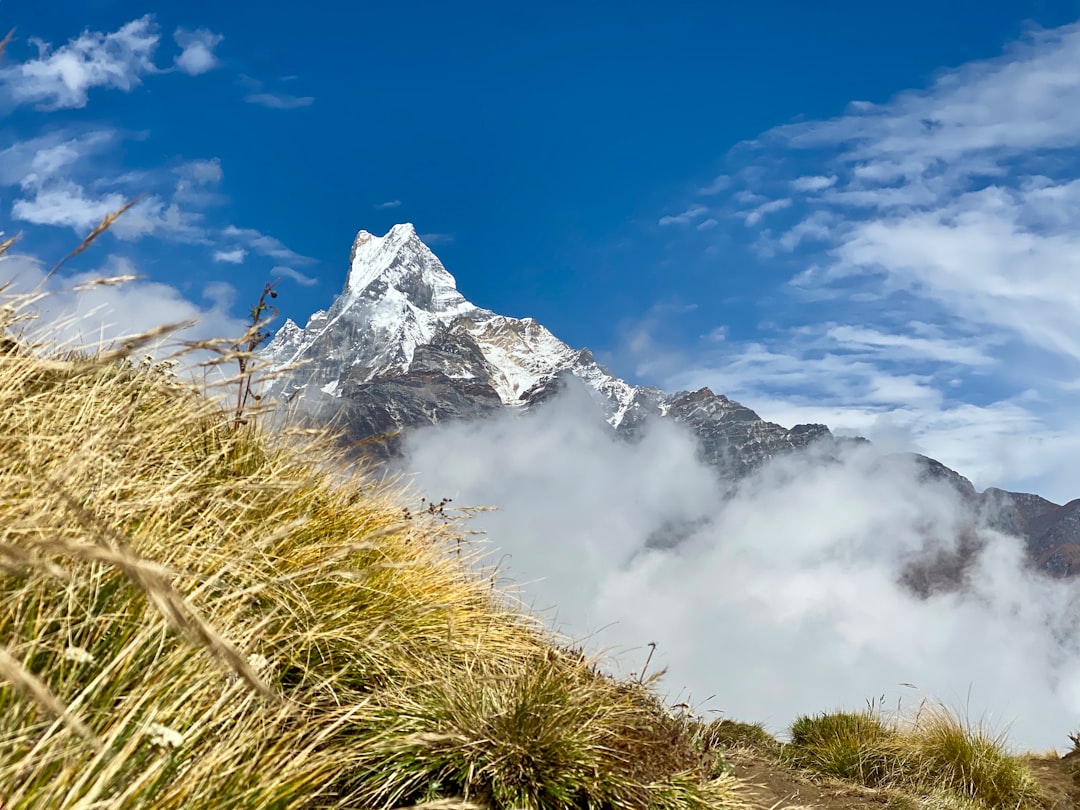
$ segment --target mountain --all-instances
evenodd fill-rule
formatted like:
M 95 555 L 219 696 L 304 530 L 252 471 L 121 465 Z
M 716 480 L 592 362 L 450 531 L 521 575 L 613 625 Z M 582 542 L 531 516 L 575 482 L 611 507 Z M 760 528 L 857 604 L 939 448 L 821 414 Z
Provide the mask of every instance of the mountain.
M 313 313 L 303 328 L 288 319 L 262 353 L 262 360 L 276 372 L 262 392 L 308 420 L 337 427 L 349 441 L 385 458 L 400 452 L 402 432 L 419 426 L 484 417 L 507 408 L 527 411 L 538 407 L 568 385 L 581 384 L 593 395 L 614 433 L 632 439 L 650 419 L 669 419 L 684 424 L 699 440 L 701 456 L 727 480 L 735 483 L 773 458 L 814 446 L 826 455 L 846 443 L 866 440 L 835 437 L 825 425 L 805 424 L 787 428 L 761 419 L 754 411 L 706 388 L 669 394 L 656 388 L 630 385 L 599 364 L 588 349 L 574 350 L 532 318 L 513 319 L 473 305 L 458 291 L 455 280 L 409 224 L 399 224 L 382 237 L 361 230 L 353 243 L 345 286 L 328 310 Z M 991 489 L 979 494 L 967 479 L 934 459 L 915 455 L 922 477 L 950 484 L 970 506 L 974 520 L 1024 538 L 1033 563 L 1058 577 L 1080 573 L 1080 500 L 1061 506 L 1030 494 Z M 928 587 L 955 579 L 964 572 L 964 544 L 959 557 L 918 573 L 915 579 Z
M 293 402 L 301 412 L 320 421 L 334 420 L 353 439 L 360 440 L 426 424 L 480 416 L 508 407 L 527 410 L 536 407 L 576 379 L 594 394 L 613 430 L 632 437 L 650 417 L 670 418 L 688 425 L 701 441 L 703 457 L 730 478 L 740 478 L 772 457 L 833 436 L 824 425 L 801 425 L 788 429 L 763 420 L 751 410 L 708 389 L 667 395 L 658 389 L 630 385 L 599 364 L 587 349 L 573 350 L 535 320 L 506 317 L 470 304 L 457 290 L 455 281 L 410 225 L 402 223 L 380 238 L 362 230 L 354 241 L 346 285 L 329 310 L 314 312 L 303 329 L 288 319 L 262 354 L 273 368 L 299 367 L 272 383 L 264 393 Z M 371 445 L 393 454 L 399 445 L 392 440 Z

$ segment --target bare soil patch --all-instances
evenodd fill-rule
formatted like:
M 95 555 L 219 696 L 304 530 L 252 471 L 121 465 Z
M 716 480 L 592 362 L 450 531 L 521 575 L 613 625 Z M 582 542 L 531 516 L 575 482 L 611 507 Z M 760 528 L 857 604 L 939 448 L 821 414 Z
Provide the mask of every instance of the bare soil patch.
M 733 766 L 735 775 L 744 783 L 745 795 L 755 810 L 863 810 L 867 808 L 885 810 L 895 801 L 895 794 L 832 782 L 813 781 L 787 767 L 770 755 L 746 749 L 733 749 L 726 756 Z M 1080 810 L 1080 751 L 1061 757 L 1029 756 L 1027 762 L 1047 798 L 1047 810 Z

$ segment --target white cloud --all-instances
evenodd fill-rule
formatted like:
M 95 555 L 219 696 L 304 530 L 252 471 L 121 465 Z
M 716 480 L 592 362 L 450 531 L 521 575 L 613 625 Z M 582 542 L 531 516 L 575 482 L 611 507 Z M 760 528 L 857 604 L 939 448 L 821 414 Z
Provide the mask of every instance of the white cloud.
M 882 693 L 913 708 L 923 696 L 947 702 L 1010 732 L 1014 743 L 1030 748 L 1064 747 L 1080 712 L 1080 695 L 1071 685 L 1080 668 L 1076 594 L 1070 584 L 1036 577 L 1024 570 L 1019 542 L 992 532 L 981 532 L 986 548 L 977 559 L 966 588 L 920 600 L 898 582 L 910 564 L 939 549 L 953 549 L 964 516 L 951 491 L 923 482 L 903 458 L 883 458 L 870 447 L 852 451 L 840 465 L 805 459 L 778 460 L 744 484 L 735 497 L 724 500 L 713 474 L 696 459 L 693 442 L 673 425 L 660 425 L 635 444 L 613 441 L 585 397 L 570 396 L 538 414 L 468 425 L 445 425 L 412 437 L 408 465 L 429 497 L 500 507 L 475 518 L 490 536 L 501 571 L 526 584 L 523 597 L 566 631 L 585 638 L 592 651 L 620 649 L 622 671 L 640 668 L 648 641 L 659 642 L 652 666 L 669 668 L 664 683 L 673 695 L 692 699 L 733 718 L 764 722 L 779 732 L 799 714 L 860 705 Z M 655 542 L 673 534 L 683 541 L 667 551 Z M 915 683 L 919 692 L 906 691 L 901 683 Z
M 108 129 L 79 132 L 60 130 L 17 142 L 0 151 L 0 185 L 28 188 L 38 188 L 58 177 L 64 177 L 69 170 L 113 145 L 117 138 L 116 132 Z
M 31 199 L 16 200 L 12 208 L 12 215 L 14 219 L 37 225 L 47 225 L 71 228 L 83 235 L 104 219 L 106 215 L 121 208 L 127 201 L 122 195 L 115 193 L 96 198 L 89 197 L 81 186 L 73 183 L 59 184 L 45 191 L 40 191 Z
M 751 227 L 756 225 L 767 215 L 787 208 L 792 205 L 792 200 L 788 198 L 781 198 L 762 203 L 749 212 L 745 213 L 744 220 L 746 226 Z
M 255 253 L 282 261 L 286 261 L 291 263 L 308 265 L 314 263 L 314 259 L 301 255 L 290 249 L 279 240 L 273 237 L 266 235 L 255 229 L 241 228 L 231 225 L 224 228 L 223 235 L 231 239 L 243 241 Z
M 284 266 L 274 266 L 271 272 L 272 275 L 285 277 L 302 286 L 313 286 L 319 283 L 317 279 L 308 276 L 290 267 Z
M 679 214 L 661 217 L 658 222 L 661 226 L 677 224 L 687 224 L 705 215 L 708 211 L 707 207 L 700 205 L 693 205 Z
M 114 191 L 95 197 L 77 183 L 52 183 L 46 189 L 36 190 L 32 197 L 16 200 L 12 208 L 12 218 L 33 224 L 72 228 L 79 237 L 83 237 L 109 214 L 118 210 L 128 202 L 128 198 Z M 204 229 L 201 224 L 201 215 L 183 210 L 175 203 L 168 203 L 156 196 L 148 196 L 132 207 L 110 227 L 109 232 L 120 239 L 137 239 L 152 235 L 161 236 L 179 241 L 198 242 L 205 240 Z
M 829 239 L 834 218 L 830 211 L 818 210 L 808 215 L 789 229 L 781 234 L 778 240 L 778 245 L 786 251 L 792 251 L 806 241 L 825 241 Z
M 814 192 L 823 190 L 832 187 L 836 183 L 838 178 L 834 175 L 829 176 L 815 175 L 796 178 L 791 185 L 795 190 L 805 192 Z
M 222 166 L 219 157 L 206 160 L 195 160 L 184 163 L 175 170 L 184 180 L 196 185 L 215 185 L 221 182 L 223 178 Z
M 1026 343 L 1080 360 L 1080 335 L 1075 328 L 1080 319 L 1080 293 L 1073 284 L 1080 253 L 1080 181 L 1072 180 L 1052 186 L 1058 198 L 1049 217 L 1039 209 L 1046 190 L 1007 189 L 993 186 L 961 195 L 926 210 L 851 222 L 841 233 L 824 281 L 840 279 L 853 274 L 879 273 L 890 288 L 907 290 L 946 306 L 960 322 L 988 328 L 1007 328 Z
M 213 253 L 213 261 L 221 263 L 242 264 L 246 258 L 247 252 L 244 248 L 236 248 L 228 250 L 215 250 Z
M 1049 397 L 1032 398 L 1030 391 L 1008 381 L 1017 373 L 1022 384 L 1027 374 L 1008 359 L 1012 352 L 1005 335 L 982 333 L 962 335 L 940 327 L 915 322 L 892 329 L 825 323 L 774 334 L 768 343 L 702 339 L 696 346 L 677 354 L 654 342 L 627 344 L 628 355 L 636 361 L 639 371 L 669 390 L 695 390 L 706 386 L 752 408 L 765 419 L 788 426 L 800 423 L 823 423 L 842 434 L 863 436 L 888 447 L 925 453 L 968 476 L 980 489 L 991 486 L 1035 492 L 1062 503 L 1077 496 L 1072 458 L 1080 449 L 1080 419 L 1071 407 L 1057 407 L 1053 387 L 1039 386 Z M 971 403 L 963 398 L 969 386 L 995 379 L 996 394 Z
M 9 254 L 0 259 L 0 278 L 14 283 L 4 294 L 12 301 L 38 287 L 43 294 L 28 311 L 36 313 L 36 318 L 28 324 L 28 335 L 47 343 L 89 348 L 112 345 L 121 338 L 149 331 L 166 324 L 193 322 L 191 326 L 166 337 L 150 351 L 160 358 L 178 349 L 178 341 L 239 337 L 246 329 L 245 323 L 228 312 L 235 296 L 231 286 L 219 283 L 204 289 L 203 305 L 194 303 L 170 285 L 145 280 L 128 281 L 118 285 L 95 284 L 102 278 L 139 275 L 138 267 L 126 259 L 111 257 L 96 271 L 68 275 L 63 272 L 46 280 L 44 266 L 32 257 Z M 187 358 L 191 365 L 205 356 Z
M 730 187 L 732 180 L 728 175 L 719 175 L 706 185 L 699 188 L 697 194 L 704 196 L 709 196 L 718 194 Z
M 114 130 L 105 129 L 80 132 L 61 130 L 20 142 L 0 152 L 0 185 L 18 186 L 22 195 L 12 203 L 12 219 L 36 225 L 72 228 L 81 239 L 107 215 L 119 209 L 135 196 L 149 189 L 157 189 L 157 193 L 148 193 L 110 228 L 110 235 L 124 239 L 134 239 L 154 235 L 181 242 L 203 242 L 207 238 L 201 210 L 224 200 L 215 188 L 223 178 L 219 159 L 185 161 L 171 170 L 162 168 L 136 171 L 111 177 L 99 158 L 118 142 L 120 135 Z
M 376 204 L 374 208 L 381 209 L 390 209 L 400 207 L 403 201 L 395 199 Z
M 224 176 L 220 158 L 187 161 L 173 170 L 178 179 L 170 201 L 178 205 L 182 204 L 187 210 L 204 209 L 225 203 L 228 199 L 218 190 Z M 150 174 L 162 174 L 159 172 Z
M 15 104 L 32 104 L 43 110 L 85 107 L 89 90 L 96 87 L 116 89 L 127 92 L 140 84 L 142 76 L 158 72 L 153 63 L 153 55 L 160 37 L 152 16 L 146 15 L 109 34 L 87 31 L 65 45 L 55 49 L 40 40 L 33 41 L 38 47 L 38 57 L 10 67 L 0 68 L 0 92 Z
M 273 109 L 285 110 L 294 109 L 310 106 L 316 100 L 311 96 L 299 96 L 282 93 L 265 92 L 249 93 L 244 99 L 249 103 Z
M 202 28 L 194 30 L 190 30 L 180 27 L 174 33 L 174 38 L 176 42 L 182 49 L 181 53 L 175 57 L 175 64 L 182 71 L 193 76 L 205 73 L 220 65 L 220 61 L 214 53 L 214 49 L 223 40 L 223 36 Z
M 904 356 L 918 360 L 929 360 L 940 363 L 952 363 L 971 366 L 985 366 L 995 363 L 983 350 L 986 346 L 985 339 L 978 341 L 924 337 L 884 332 L 870 328 L 846 325 L 833 325 L 827 328 L 825 335 L 840 346 L 868 353 L 879 353 L 894 361 Z

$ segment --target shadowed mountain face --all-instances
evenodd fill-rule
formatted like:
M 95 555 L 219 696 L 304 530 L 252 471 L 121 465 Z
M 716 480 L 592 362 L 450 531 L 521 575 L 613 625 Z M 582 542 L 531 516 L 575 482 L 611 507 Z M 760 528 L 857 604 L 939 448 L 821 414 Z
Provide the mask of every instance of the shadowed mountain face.
M 652 419 L 674 420 L 689 429 L 699 441 L 701 457 L 725 480 L 734 484 L 776 457 L 811 447 L 826 460 L 845 445 L 866 440 L 835 437 L 825 425 L 797 425 L 789 429 L 761 419 L 754 411 L 706 388 L 669 394 L 655 388 L 630 385 L 599 364 L 588 350 L 573 350 L 531 318 L 509 318 L 474 306 L 461 295 L 453 278 L 407 223 L 379 237 L 361 230 L 354 243 L 346 285 L 328 310 L 314 313 L 303 328 L 288 320 L 263 352 L 263 359 L 281 372 L 263 392 L 285 404 L 302 418 L 337 427 L 350 442 L 364 443 L 365 451 L 386 459 L 400 452 L 402 434 L 412 428 L 459 420 L 475 420 L 509 409 L 523 413 L 539 407 L 569 385 L 582 386 L 592 395 L 613 433 L 632 441 Z M 991 489 L 979 494 L 967 479 L 935 460 L 916 455 L 922 478 L 951 485 L 971 508 L 972 524 L 992 527 L 1024 539 L 1033 565 L 1050 574 L 1065 577 L 1080 572 L 1080 499 L 1060 507 L 1036 495 Z M 925 593 L 960 584 L 978 546 L 974 532 L 947 558 L 924 561 L 909 572 L 908 585 Z M 677 543 L 676 532 L 660 544 Z

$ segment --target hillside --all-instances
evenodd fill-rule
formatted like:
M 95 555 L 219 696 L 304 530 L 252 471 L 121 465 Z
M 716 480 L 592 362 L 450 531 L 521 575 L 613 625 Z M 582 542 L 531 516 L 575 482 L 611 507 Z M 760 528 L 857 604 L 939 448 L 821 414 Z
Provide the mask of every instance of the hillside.
M 556 643 L 469 567 L 455 528 L 363 478 L 343 478 L 324 440 L 263 436 L 251 428 L 234 429 L 224 410 L 181 385 L 159 368 L 118 358 L 42 357 L 16 345 L 0 356 L 0 510 L 4 515 L 0 674 L 0 798 L 5 809 L 87 807 L 393 807 L 453 798 L 446 806 L 539 807 L 573 804 L 614 808 L 734 806 L 733 782 L 703 742 L 704 728 L 664 708 L 645 686 L 614 682 Z

